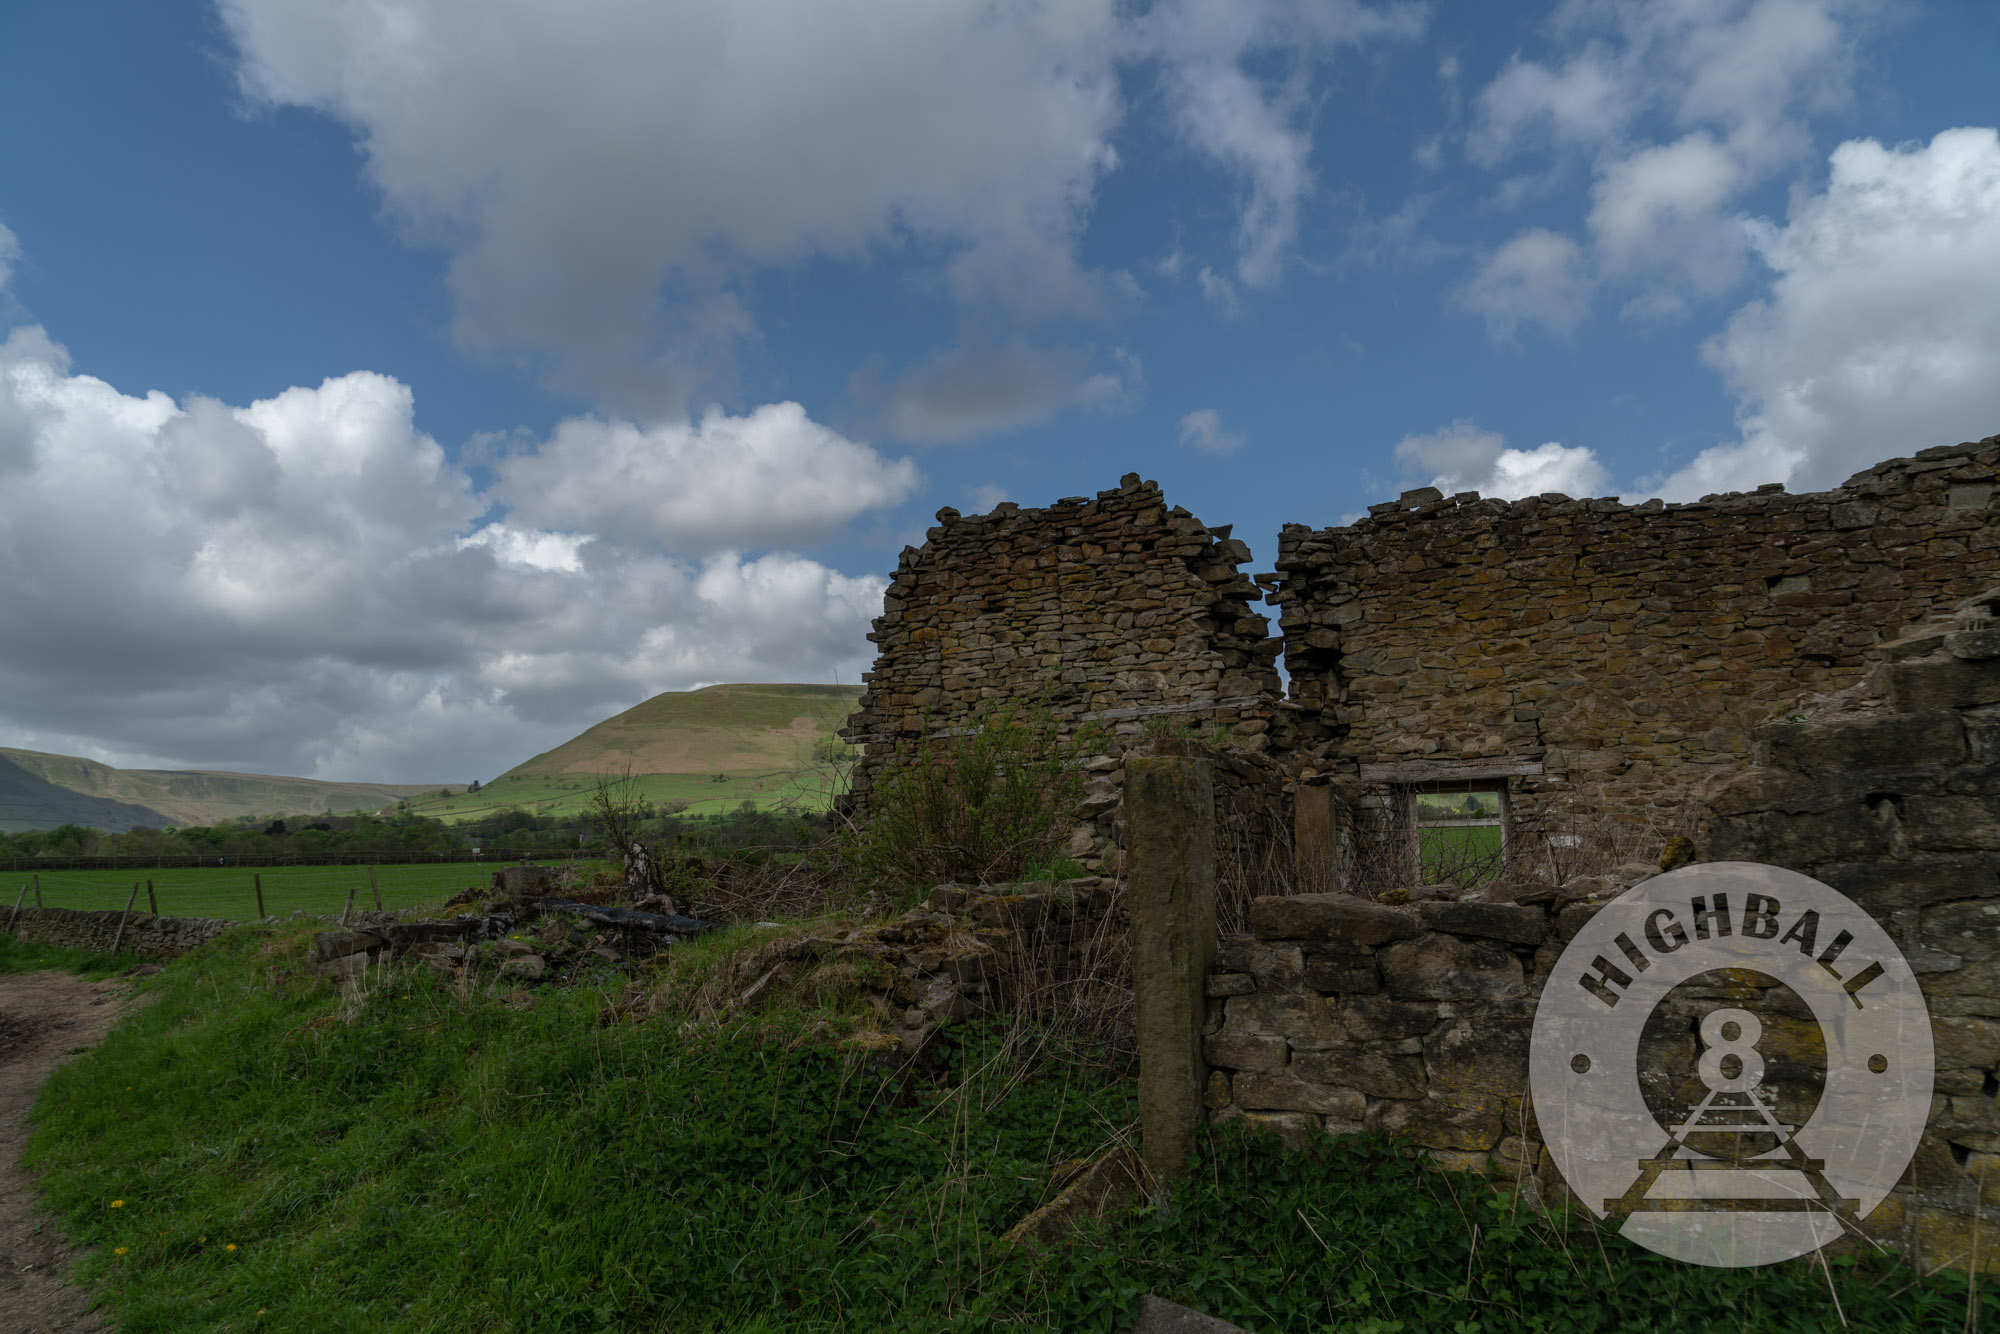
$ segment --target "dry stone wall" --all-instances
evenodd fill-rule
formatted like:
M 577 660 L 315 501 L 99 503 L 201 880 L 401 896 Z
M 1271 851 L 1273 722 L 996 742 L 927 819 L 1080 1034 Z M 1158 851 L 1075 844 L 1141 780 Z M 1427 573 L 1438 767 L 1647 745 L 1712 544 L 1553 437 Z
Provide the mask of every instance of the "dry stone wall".
M 1802 872 L 1843 892 L 1887 928 L 1916 972 L 1931 1016 L 1938 1074 L 1929 1124 L 1910 1174 L 1869 1225 L 1938 1262 L 1964 1265 L 1978 1228 L 1987 1256 L 2000 1229 L 2000 910 L 2000 632 L 1988 627 L 2000 594 L 1989 594 L 1962 608 L 1963 625 L 1930 625 L 1884 647 L 1864 681 L 1811 711 L 1776 720 L 1757 733 L 1752 767 L 1712 785 L 1699 844 L 1703 859 L 1766 862 Z
M 1249 847 L 1277 826 L 1276 772 L 1259 764 L 1278 705 L 1277 640 L 1267 637 L 1268 621 L 1249 606 L 1258 590 L 1237 568 L 1250 552 L 1226 527 L 1209 528 L 1183 508 L 1166 506 L 1157 485 L 1129 473 L 1117 488 L 1027 511 L 1008 502 L 983 517 L 942 509 L 922 548 L 906 548 L 872 634 L 880 652 L 846 736 L 863 747 L 851 800 L 863 820 L 876 782 L 901 745 L 975 724 L 984 710 L 1007 704 L 1046 707 L 1068 731 L 1094 724 L 1106 739 L 1086 763 L 1089 779 L 1069 851 L 1087 868 L 1116 870 L 1117 815 L 1125 749 L 1171 732 L 1201 735 L 1241 754 L 1239 782 L 1225 783 L 1233 830 L 1255 825 L 1237 861 L 1267 855 Z
M 1559 921 L 1572 933 L 1598 904 L 1586 904 L 1561 919 L 1554 898 L 1528 904 L 1445 898 L 1394 905 L 1338 893 L 1259 898 L 1250 910 L 1250 932 L 1223 939 L 1206 986 L 1211 1005 L 1203 1052 L 1211 1070 L 1205 1099 L 1213 1122 L 1242 1120 L 1299 1144 L 1315 1136 L 1369 1131 L 1396 1134 L 1446 1167 L 1507 1174 L 1539 1196 L 1542 1157 L 1527 1096 L 1527 1064 L 1534 1001 L 1560 947 Z
M 82 910 L 23 906 L 14 918 L 11 909 L 0 909 L 11 918 L 11 933 L 20 939 L 55 946 L 82 949 L 101 954 L 110 954 L 116 941 L 121 943 L 120 925 L 124 922 L 120 951 L 148 957 L 174 957 L 207 943 L 237 924 L 221 919 L 179 918 L 140 913 L 126 914 L 117 910 Z
M 1511 788 L 1517 820 L 1531 828 L 1556 784 L 1601 785 L 1614 811 L 1672 820 L 1692 784 L 1746 761 L 1752 729 L 1784 705 L 1855 682 L 1868 651 L 1944 601 L 1966 596 L 2000 577 L 2000 436 L 1881 463 L 1830 492 L 1790 496 L 1776 486 L 1679 505 L 1545 496 L 1512 502 L 1416 489 L 1349 527 L 1283 530 L 1276 575 L 1260 576 L 1281 608 L 1296 746 L 1287 762 L 1296 773 L 1357 778 L 1376 795 L 1390 784 L 1500 777 Z

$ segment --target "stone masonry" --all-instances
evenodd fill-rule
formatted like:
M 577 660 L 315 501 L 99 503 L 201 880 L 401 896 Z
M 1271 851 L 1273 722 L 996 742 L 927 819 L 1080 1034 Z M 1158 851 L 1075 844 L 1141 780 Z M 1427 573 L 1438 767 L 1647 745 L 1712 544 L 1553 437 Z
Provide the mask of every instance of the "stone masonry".
M 1295 751 L 1287 760 L 1294 775 L 1358 779 L 1377 808 L 1403 787 L 1486 779 L 1505 783 L 1522 827 L 1562 785 L 1598 784 L 1612 809 L 1670 824 L 1694 783 L 1745 762 L 1753 729 L 1780 708 L 1858 680 L 1868 650 L 1943 603 L 1968 595 L 2000 578 L 2000 436 L 1878 464 L 1829 492 L 1790 496 L 1776 486 L 1673 505 L 1545 495 L 1513 502 L 1420 489 L 1378 506 L 1353 527 L 1283 530 L 1275 575 L 1258 577 L 1281 607 Z
M 12 922 L 12 933 L 20 939 L 107 954 L 120 938 L 120 919 L 126 919 L 119 951 L 150 957 L 176 957 L 210 941 L 238 923 L 217 919 L 179 918 L 136 912 L 129 915 L 117 910 L 86 910 L 24 906 Z M 0 907 L 0 926 L 12 919 L 13 909 Z
M 1129 473 L 1118 488 L 1028 511 L 1006 502 L 984 517 L 942 509 L 922 548 L 906 548 L 871 637 L 881 649 L 846 735 L 865 749 L 856 769 L 853 802 L 863 819 L 875 780 L 903 744 L 972 724 L 984 709 L 1006 704 L 1045 707 L 1068 729 L 1096 723 L 1107 740 L 1085 764 L 1090 777 L 1070 851 L 1088 869 L 1114 869 L 1118 861 L 1116 817 L 1125 748 L 1166 730 L 1223 738 L 1242 774 L 1218 780 L 1218 793 L 1254 791 L 1275 807 L 1279 777 L 1260 763 L 1278 700 L 1277 641 L 1266 637 L 1267 620 L 1249 607 L 1258 590 L 1237 568 L 1250 552 L 1226 527 L 1209 528 L 1184 509 L 1167 507 L 1157 485 Z

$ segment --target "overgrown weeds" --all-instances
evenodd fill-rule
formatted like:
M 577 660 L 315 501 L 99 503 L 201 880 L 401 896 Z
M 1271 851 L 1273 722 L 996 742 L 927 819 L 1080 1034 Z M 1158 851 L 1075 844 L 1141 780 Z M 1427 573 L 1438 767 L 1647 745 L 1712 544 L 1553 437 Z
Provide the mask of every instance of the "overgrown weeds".
M 1056 856 L 1068 836 L 1071 814 L 1082 794 L 1085 779 L 1080 764 L 1093 739 L 1087 729 L 1067 730 L 1045 709 L 1006 705 L 983 710 L 961 727 L 905 743 L 874 782 L 866 825 L 853 833 L 848 844 L 849 867 L 859 877 L 893 889 L 915 889 L 948 882 L 987 884 L 1021 880 L 1029 869 Z

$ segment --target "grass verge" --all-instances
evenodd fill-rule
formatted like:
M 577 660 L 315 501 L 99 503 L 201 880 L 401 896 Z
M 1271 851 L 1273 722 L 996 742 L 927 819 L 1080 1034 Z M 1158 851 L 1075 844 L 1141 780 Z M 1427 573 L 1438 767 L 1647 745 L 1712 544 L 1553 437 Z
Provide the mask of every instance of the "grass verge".
M 1966 1282 L 1948 1274 L 1925 1279 L 1886 1260 L 1725 1272 L 1678 1265 L 1612 1238 L 1507 1210 L 1477 1182 L 1422 1170 L 1380 1141 L 1337 1141 L 1289 1155 L 1266 1139 L 1216 1135 L 1167 1214 L 1146 1210 L 1049 1252 L 1002 1247 L 997 1235 L 1049 1195 L 1052 1166 L 1102 1146 L 1130 1117 L 1129 1086 L 1087 1069 L 1021 1059 L 1004 1029 L 959 1032 L 939 1079 L 901 1083 L 871 1063 L 801 1036 L 805 1013 L 760 1014 L 755 1027 L 616 1022 L 609 1001 L 630 983 L 609 969 L 591 985 L 491 995 L 424 971 L 390 975 L 357 1000 L 300 974 L 305 932 L 245 927 L 142 984 L 156 997 L 98 1048 L 61 1068 L 46 1086 L 29 1157 L 73 1239 L 87 1247 L 80 1277 L 99 1287 L 124 1330 L 971 1330 L 1004 1326 L 1109 1331 L 1129 1326 L 1139 1294 L 1152 1291 L 1262 1331 L 1745 1330 L 1960 1330 L 1974 1314 Z M 1978 1315 L 2000 1321 L 2000 1299 L 1978 1296 Z
M 72 972 L 88 978 L 99 979 L 117 975 L 144 961 L 137 955 L 126 953 L 111 955 L 93 953 L 85 950 L 21 940 L 11 935 L 0 935 L 0 974 L 17 974 L 51 970 Z
M 356 891 L 356 908 L 371 909 L 374 903 L 367 866 L 305 866 L 248 868 L 216 867 L 135 868 L 39 872 L 45 906 L 89 910 L 120 910 L 126 906 L 133 884 L 152 880 L 160 913 L 169 916 L 253 920 L 258 912 L 254 877 L 261 877 L 266 914 L 281 917 L 297 910 L 317 914 L 341 912 L 350 888 Z M 504 855 L 486 863 L 386 863 L 373 868 L 385 907 L 397 909 L 435 905 L 461 890 L 488 886 L 494 870 L 512 863 Z M 0 877 L 5 889 L 0 914 L 10 909 L 29 872 Z M 148 899 L 142 886 L 136 901 L 136 911 L 147 911 Z M 579 874 L 587 875 L 602 862 L 580 861 Z M 545 863 L 561 864 L 556 858 L 541 858 Z

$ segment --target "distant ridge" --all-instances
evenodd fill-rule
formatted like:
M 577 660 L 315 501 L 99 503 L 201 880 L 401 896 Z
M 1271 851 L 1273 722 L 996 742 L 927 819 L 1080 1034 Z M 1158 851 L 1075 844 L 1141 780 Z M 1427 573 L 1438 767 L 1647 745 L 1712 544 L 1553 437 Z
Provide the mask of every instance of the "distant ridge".
M 863 692 L 860 686 L 746 683 L 659 694 L 514 767 L 473 793 L 411 801 L 413 812 L 449 820 L 471 819 L 513 806 L 540 814 L 570 814 L 586 806 L 600 779 L 632 775 L 635 794 L 655 803 L 684 803 L 695 813 L 737 806 L 746 799 L 761 807 L 782 805 L 814 810 L 826 806 L 825 769 L 816 770 L 815 750 L 844 725 Z
M 205 825 L 247 816 L 343 813 L 391 806 L 406 797 L 462 788 L 463 784 L 389 784 L 343 783 L 276 776 L 197 770 L 123 770 L 84 758 L 0 747 L 0 831 L 15 832 L 74 823 L 119 832 L 138 826 L 156 827 Z

